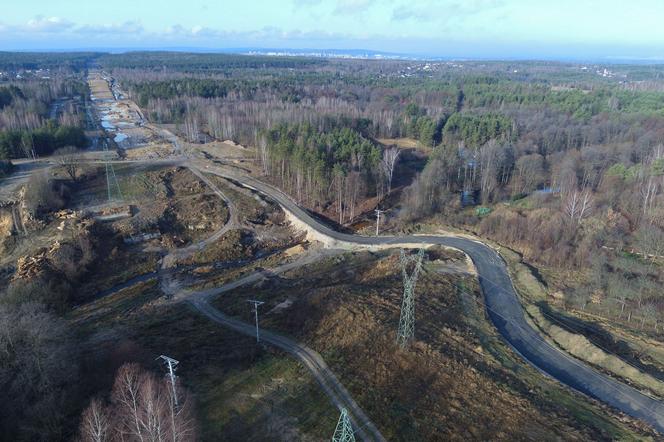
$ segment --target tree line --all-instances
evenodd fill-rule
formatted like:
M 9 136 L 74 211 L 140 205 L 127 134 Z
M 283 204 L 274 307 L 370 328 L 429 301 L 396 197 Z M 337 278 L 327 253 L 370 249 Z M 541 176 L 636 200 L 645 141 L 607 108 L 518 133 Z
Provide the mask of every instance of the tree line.
M 383 190 L 382 177 L 379 170 L 382 154 L 381 149 L 358 132 L 347 127 L 337 128 L 321 133 L 314 126 L 307 124 L 289 125 L 283 124 L 266 132 L 261 142 L 260 157 L 264 172 L 277 180 L 279 184 L 294 195 L 300 202 L 323 210 L 328 201 L 334 201 L 339 223 L 343 223 L 354 218 L 357 213 L 357 204 L 368 195 L 375 195 Z
M 231 139 L 242 144 L 254 144 L 258 141 L 256 127 L 269 128 L 281 122 L 317 124 L 327 116 L 369 119 L 372 123 L 372 136 L 386 138 L 407 136 L 419 140 L 423 146 L 436 146 L 449 134 L 469 144 L 482 144 L 491 139 L 531 139 L 538 144 L 565 144 L 555 149 L 577 148 L 584 144 L 602 142 L 598 137 L 624 137 L 630 125 L 628 118 L 640 123 L 660 116 L 664 97 L 658 90 L 629 88 L 625 85 L 590 81 L 570 86 L 553 87 L 550 79 L 539 81 L 509 79 L 478 75 L 453 75 L 447 72 L 442 78 L 394 78 L 388 73 L 375 77 L 364 72 L 365 66 L 360 63 L 354 71 L 343 65 L 344 71 L 333 73 L 317 65 L 294 71 L 272 68 L 263 75 L 249 69 L 238 69 L 224 74 L 202 70 L 153 71 L 137 69 L 115 68 L 114 74 L 154 121 L 178 125 L 181 132 L 194 142 L 204 136 L 222 139 Z M 370 65 L 366 72 L 373 72 L 378 67 Z M 454 114 L 445 132 L 442 128 Z
M 615 260 L 617 254 L 601 247 L 645 253 L 639 238 L 647 231 L 660 232 L 664 192 L 658 146 L 664 143 L 664 85 L 655 69 L 631 66 L 611 66 L 617 73 L 614 78 L 598 76 L 593 67 L 536 63 L 487 62 L 447 63 L 332 61 L 295 70 L 273 68 L 206 71 L 173 68 L 169 71 L 116 69 L 121 84 L 146 91 L 157 81 L 164 88 L 206 78 L 229 86 L 219 98 L 193 88 L 169 91 L 167 97 L 148 96 L 143 104 L 150 119 L 176 124 L 181 133 L 192 142 L 213 138 L 257 146 L 260 163 L 268 174 L 300 201 L 318 210 L 334 209 L 338 222 L 351 220 L 361 199 L 386 193 L 387 148 L 369 156 L 368 169 L 335 158 L 326 147 L 330 135 L 348 128 L 370 143 L 375 139 L 411 138 L 429 149 L 429 162 L 401 199 L 404 222 L 443 216 L 446 222 L 466 227 L 519 249 L 529 260 L 556 268 L 604 269 L 607 274 L 619 274 L 628 285 L 630 276 Z M 615 307 L 623 303 L 622 320 L 629 312 L 651 308 L 658 298 L 647 283 L 632 299 L 617 301 L 608 287 L 593 283 L 606 299 L 599 305 L 615 317 Z M 570 291 L 570 303 L 592 309 L 591 291 Z M 640 279 L 660 281 L 654 274 L 658 267 L 638 267 Z M 595 257 L 607 255 L 609 262 L 602 267 L 594 264 Z
M 88 52 L 6 52 L 0 51 L 0 71 L 34 70 L 39 69 L 70 70 L 69 71 L 79 72 L 85 69 L 86 65 L 102 53 Z
M 59 126 L 51 122 L 47 122 L 46 126 L 32 130 L 29 129 L 0 131 L 0 159 L 12 159 L 28 157 L 48 155 L 60 148 L 67 146 L 74 146 L 79 148 L 83 148 L 87 146 L 87 139 L 83 130 L 81 127 L 66 126 Z
M 82 80 L 69 76 L 65 76 L 46 80 L 31 80 L 0 87 L 0 159 L 8 159 L 46 155 L 61 147 L 68 146 L 84 147 L 88 144 L 84 134 L 85 117 L 82 106 L 87 97 L 88 87 Z
M 401 215 L 406 222 L 442 216 L 446 222 L 468 228 L 520 251 L 530 261 L 556 269 L 587 269 L 592 276 L 577 286 L 568 289 L 566 301 L 568 306 L 656 330 L 661 322 L 664 302 L 657 287 L 663 283 L 661 269 L 664 258 L 664 146 L 657 145 L 641 151 L 638 145 L 624 143 L 611 145 L 589 146 L 543 155 L 537 152 L 521 153 L 515 144 L 493 139 L 476 149 L 450 146 L 436 150 L 418 178 L 403 194 Z M 487 211 L 477 211 L 467 205 L 481 204 Z M 464 200 L 464 194 L 476 197 L 476 201 Z
M 325 60 L 321 59 L 297 57 L 280 57 L 258 56 L 235 54 L 213 54 L 174 52 L 146 52 L 138 51 L 121 54 L 105 54 L 99 58 L 98 62 L 107 67 L 122 67 L 134 69 L 164 69 L 194 71 L 213 71 L 230 69 L 301 68 L 316 65 L 325 65 Z

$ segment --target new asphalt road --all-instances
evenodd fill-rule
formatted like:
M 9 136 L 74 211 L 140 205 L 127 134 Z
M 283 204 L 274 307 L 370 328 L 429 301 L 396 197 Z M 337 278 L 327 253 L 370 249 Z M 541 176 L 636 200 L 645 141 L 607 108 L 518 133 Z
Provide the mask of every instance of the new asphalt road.
M 525 320 L 523 309 L 508 274 L 505 263 L 497 252 L 483 243 L 467 238 L 441 236 L 409 236 L 395 237 L 389 236 L 369 237 L 340 233 L 317 221 L 285 194 L 272 186 L 250 177 L 219 168 L 204 167 L 207 171 L 233 180 L 256 190 L 272 199 L 318 234 L 338 242 L 363 246 L 417 246 L 438 245 L 456 248 L 468 254 L 476 266 L 488 314 L 501 335 L 525 360 L 541 371 L 570 387 L 608 404 L 629 415 L 647 422 L 660 432 L 664 433 L 664 404 L 617 380 L 596 370 L 546 342 Z

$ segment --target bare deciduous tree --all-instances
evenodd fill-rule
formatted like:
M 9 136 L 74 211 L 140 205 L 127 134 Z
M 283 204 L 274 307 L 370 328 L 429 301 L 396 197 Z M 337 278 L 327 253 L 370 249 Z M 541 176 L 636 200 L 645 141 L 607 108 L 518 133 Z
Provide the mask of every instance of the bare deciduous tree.
M 188 141 L 193 143 L 199 141 L 199 118 L 197 113 L 193 112 L 188 112 L 184 122 L 184 127 L 185 135 Z
M 515 194 L 532 192 L 541 181 L 544 171 L 544 158 L 539 154 L 531 154 L 529 155 L 525 155 L 519 158 L 516 163 L 516 173 L 514 176 L 514 180 L 513 191 Z
M 141 376 L 140 368 L 134 364 L 124 364 L 118 371 L 116 377 L 112 395 L 112 401 L 118 409 L 117 414 L 118 421 L 116 425 L 116 429 L 119 433 L 134 436 L 139 440 L 143 440 L 143 427 L 140 414 L 140 400 L 139 396 L 140 392 Z
M 195 440 L 196 436 L 194 421 L 191 410 L 192 404 L 177 384 L 176 388 L 180 404 L 176 407 L 171 386 L 165 378 L 159 379 L 153 375 L 144 371 L 136 364 L 125 364 L 118 371 L 111 396 L 111 404 L 106 409 L 95 399 L 84 413 L 81 424 L 80 433 L 83 440 L 92 442 L 111 441 L 160 441 L 187 442 Z
M 639 310 L 639 314 L 641 315 L 641 328 L 643 328 L 646 322 L 653 322 L 655 331 L 657 330 L 657 322 L 658 316 L 657 307 L 652 303 L 643 304 Z
M 658 171 L 660 164 L 664 164 L 664 146 L 658 145 L 651 154 L 647 157 L 639 171 L 639 190 L 642 200 L 642 205 L 643 215 L 646 216 L 654 209 L 655 202 L 657 194 L 664 188 L 664 171 Z
M 100 400 L 95 398 L 91 402 L 87 409 L 83 413 L 81 420 L 81 425 L 80 429 L 81 435 L 81 439 L 93 442 L 105 442 L 111 440 L 111 424 L 106 407 L 102 404 Z
M 389 147 L 391 148 L 384 149 L 381 162 L 381 166 L 385 176 L 387 187 L 387 193 L 389 194 L 391 191 L 391 187 L 393 178 L 394 170 L 398 161 L 399 156 L 401 152 L 398 147 Z
M 77 173 L 79 165 L 78 151 L 75 147 L 71 146 L 66 146 L 55 151 L 54 155 L 56 158 L 58 163 L 65 171 L 72 181 L 77 181 Z
M 664 230 L 656 226 L 648 224 L 645 224 L 640 227 L 636 234 L 637 244 L 641 251 L 643 257 L 650 260 L 650 266 L 651 268 L 656 259 L 661 259 L 664 255 Z
M 497 181 L 499 153 L 499 147 L 495 140 L 491 140 L 479 149 L 480 184 L 481 198 L 484 203 L 488 203 L 492 193 L 497 185 Z
M 76 376 L 77 366 L 70 338 L 66 330 L 66 323 L 50 314 L 40 305 L 21 299 L 15 301 L 23 304 L 11 307 L 4 294 L 0 305 L 0 389 L 2 396 L 0 403 L 0 440 L 62 440 L 62 427 L 67 409 L 63 409 L 63 400 L 69 395 L 71 386 Z
M 546 159 L 552 162 L 551 171 L 552 187 L 560 191 L 561 196 L 565 198 L 579 186 L 579 182 L 578 178 L 580 161 L 580 154 L 576 149 L 563 155 L 561 153 L 557 159 L 548 158 Z
M 268 143 L 266 137 L 262 134 L 258 139 L 258 143 L 260 155 L 260 159 L 262 166 L 263 174 L 268 176 L 269 172 L 269 156 Z
M 563 209 L 566 216 L 573 222 L 579 223 L 590 214 L 593 202 L 592 193 L 587 188 L 581 191 L 575 190 L 568 193 L 563 203 Z

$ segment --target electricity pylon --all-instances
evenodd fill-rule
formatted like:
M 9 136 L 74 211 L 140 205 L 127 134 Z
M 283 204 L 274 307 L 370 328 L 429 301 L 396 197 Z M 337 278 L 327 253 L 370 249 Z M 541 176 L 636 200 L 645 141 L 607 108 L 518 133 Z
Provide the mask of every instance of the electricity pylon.
M 401 249 L 400 260 L 404 284 L 404 293 L 402 302 L 399 326 L 397 336 L 397 342 L 402 348 L 406 347 L 410 340 L 414 338 L 415 315 L 414 292 L 415 286 L 421 267 L 424 254 L 424 250 L 420 249 L 416 255 L 407 255 Z M 408 273 L 408 265 L 414 262 L 414 267 L 410 275 Z
M 164 355 L 160 355 L 157 359 L 162 359 L 168 367 L 168 371 L 167 375 L 170 379 L 171 384 L 172 388 L 174 403 L 176 410 L 179 405 L 177 397 L 176 384 L 176 377 L 175 372 L 177 364 L 178 366 L 179 361 Z
M 104 148 L 103 146 L 104 155 L 103 153 L 106 172 L 107 189 L 108 199 L 109 202 L 113 200 L 113 192 L 116 191 L 116 196 L 118 200 L 122 200 L 123 198 L 116 175 L 114 169 L 113 165 L 110 161 L 110 153 L 107 142 L 104 142 Z
M 334 433 L 332 440 L 332 442 L 355 442 L 355 437 L 347 410 L 344 408 L 342 408 L 339 420 Z

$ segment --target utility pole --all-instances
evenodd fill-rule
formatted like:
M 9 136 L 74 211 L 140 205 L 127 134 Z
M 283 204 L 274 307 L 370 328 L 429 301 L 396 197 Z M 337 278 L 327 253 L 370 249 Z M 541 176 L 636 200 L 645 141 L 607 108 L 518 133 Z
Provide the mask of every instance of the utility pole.
M 332 440 L 332 442 L 355 442 L 355 438 L 351 423 L 346 409 L 342 408 L 339 420 L 336 427 Z
M 259 335 L 258 314 L 258 306 L 259 306 L 265 303 L 264 302 L 256 300 L 247 300 L 247 302 L 252 303 L 254 306 L 255 317 L 256 333 L 256 339 L 258 343 L 260 340 Z
M 168 371 L 167 375 L 170 379 L 171 382 L 175 408 L 179 406 L 177 397 L 176 384 L 176 377 L 175 373 L 176 367 L 179 363 L 179 361 L 164 355 L 160 355 L 157 359 L 162 359 L 168 367 Z
M 385 212 L 379 209 L 375 209 L 376 215 L 377 216 L 376 221 L 376 236 L 380 235 L 379 234 L 379 225 L 381 213 Z
M 403 248 L 400 253 L 400 260 L 404 284 L 404 292 L 397 336 L 397 342 L 403 349 L 414 337 L 415 314 L 414 309 L 415 305 L 414 300 L 414 292 L 415 286 L 421 267 L 424 254 L 424 250 L 420 249 L 416 255 L 406 255 Z M 410 275 L 408 273 L 408 265 L 414 262 L 414 267 Z

